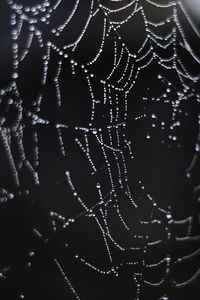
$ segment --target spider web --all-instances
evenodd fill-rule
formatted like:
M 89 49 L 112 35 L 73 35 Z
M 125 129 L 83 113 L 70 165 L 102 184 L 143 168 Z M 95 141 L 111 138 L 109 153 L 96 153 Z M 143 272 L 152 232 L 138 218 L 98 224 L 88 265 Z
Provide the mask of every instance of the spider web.
M 150 294 L 155 299 L 183 299 L 184 289 L 198 281 L 199 273 L 200 238 L 198 234 L 199 224 L 199 153 L 200 149 L 199 76 L 199 26 L 184 1 L 118 0 L 31 1 L 27 6 L 25 1 L 8 0 L 3 8 L 9 23 L 7 27 L 10 34 L 6 41 L 8 72 L 0 90 L 1 100 L 0 134 L 1 152 L 1 201 L 2 213 L 10 213 L 13 206 L 20 222 L 23 218 L 23 228 L 17 229 L 17 237 L 22 243 L 21 251 L 16 250 L 16 259 L 11 259 L 12 253 L 1 264 L 1 282 L 12 282 L 13 274 L 32 274 L 40 271 L 38 267 L 46 258 L 56 274 L 56 282 L 63 282 L 67 299 L 147 299 Z M 23 283 L 18 282 L 17 286 L 11 285 L 17 299 L 32 299 Z M 152 170 L 157 168 L 158 172 L 155 176 Z M 81 278 L 88 278 L 88 284 Z

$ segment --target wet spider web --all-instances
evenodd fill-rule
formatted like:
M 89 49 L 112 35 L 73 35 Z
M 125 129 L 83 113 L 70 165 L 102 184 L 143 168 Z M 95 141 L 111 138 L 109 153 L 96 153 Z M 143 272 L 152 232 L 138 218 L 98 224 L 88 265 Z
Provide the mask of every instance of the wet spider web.
M 1 264 L 1 279 L 4 298 L 15 299 L 85 299 L 147 299 L 151 294 L 151 299 L 184 299 L 184 291 L 198 282 L 199 270 L 200 239 L 199 230 L 199 153 L 200 149 L 199 76 L 199 42 L 200 32 L 198 23 L 184 1 L 118 0 L 30 1 L 29 7 L 24 1 L 8 0 L 2 5 L 8 36 L 5 40 L 2 64 L 0 133 L 1 169 L 1 206 L 2 226 L 8 226 L 2 232 L 5 242 Z M 43 278 L 40 283 L 38 276 Z

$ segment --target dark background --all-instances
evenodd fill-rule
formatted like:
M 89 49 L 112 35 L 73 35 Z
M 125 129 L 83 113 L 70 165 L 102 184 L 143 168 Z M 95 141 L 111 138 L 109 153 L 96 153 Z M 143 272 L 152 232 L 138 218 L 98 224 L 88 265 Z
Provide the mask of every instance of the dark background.
M 65 71 L 62 75 L 61 82 L 64 99 L 62 109 L 57 109 L 55 103 L 55 92 L 52 87 L 52 79 L 58 60 L 58 54 L 53 52 L 49 63 L 50 68 L 46 86 L 41 85 L 43 49 L 39 48 L 37 43 L 34 39 L 28 54 L 19 67 L 19 76 L 16 82 L 22 101 L 24 134 L 23 142 L 27 158 L 31 161 L 33 152 L 33 126 L 26 112 L 34 111 L 33 102 L 39 92 L 43 94 L 41 116 L 50 120 L 51 124 L 46 126 L 36 125 L 39 139 L 40 163 L 38 167 L 41 184 L 35 187 L 32 176 L 24 167 L 19 172 L 20 186 L 15 188 L 2 141 L 0 145 L 0 175 L 2 187 L 14 192 L 14 198 L 0 205 L 0 269 L 5 278 L 0 279 L 0 299 L 10 300 L 23 298 L 28 300 L 37 299 L 75 299 L 55 264 L 54 259 L 58 259 L 81 299 L 133 299 L 137 291 L 132 275 L 138 271 L 133 268 L 123 267 L 117 280 L 114 276 L 105 277 L 97 274 L 75 260 L 74 255 L 77 250 L 94 263 L 106 268 L 110 267 L 104 252 L 100 235 L 94 223 L 83 216 L 77 219 L 70 230 L 63 230 L 60 221 L 56 223 L 57 231 L 52 233 L 52 224 L 49 212 L 53 210 L 68 218 L 78 215 L 81 211 L 74 201 L 64 175 L 66 169 L 71 172 L 78 191 L 82 194 L 88 205 L 93 205 L 96 201 L 95 184 L 99 179 L 108 191 L 107 178 L 102 171 L 93 179 L 88 165 L 81 155 L 74 141 L 78 134 L 73 126 L 87 126 L 91 108 L 90 99 L 82 73 L 78 71 L 74 79 L 71 74 L 70 63 L 66 62 Z M 135 199 L 142 201 L 137 210 L 132 208 L 123 194 L 119 194 L 122 212 L 132 229 L 132 234 L 125 236 L 111 210 L 110 215 L 110 226 L 120 241 L 128 245 L 137 245 L 138 241 L 132 237 L 136 234 L 146 232 L 151 236 L 163 237 L 164 242 L 160 248 L 153 248 L 148 255 L 149 262 L 153 262 L 167 254 L 171 255 L 173 261 L 199 248 L 199 242 L 178 244 L 173 240 L 176 235 L 184 236 L 187 228 L 171 226 L 172 238 L 169 243 L 165 236 L 166 219 L 159 215 L 162 223 L 161 227 L 139 227 L 139 220 L 157 214 L 146 202 L 147 193 L 151 194 L 158 206 L 168 210 L 170 205 L 173 220 L 183 219 L 189 216 L 193 216 L 192 233 L 193 237 L 199 234 L 199 191 L 194 194 L 194 189 L 199 183 L 199 157 L 192 169 L 187 172 L 194 155 L 198 132 L 199 103 L 195 100 L 199 90 L 199 82 L 189 82 L 190 89 L 186 98 L 180 105 L 180 112 L 177 116 L 177 120 L 181 121 L 181 126 L 172 132 L 170 128 L 172 120 L 172 102 L 176 100 L 176 92 L 169 95 L 169 103 L 151 101 L 153 97 L 159 97 L 166 89 L 166 84 L 162 84 L 158 77 L 159 73 L 170 81 L 175 89 L 182 91 L 183 87 L 175 70 L 166 70 L 155 61 L 142 71 L 128 97 L 128 116 L 125 132 L 133 147 L 134 159 L 127 158 L 129 186 L 134 190 Z M 170 267 L 170 275 L 164 287 L 153 288 L 141 285 L 141 300 L 160 299 L 165 293 L 170 299 L 199 299 L 199 278 L 187 287 L 178 289 L 173 287 L 172 280 L 183 281 L 192 276 L 199 268 L 200 260 L 198 256 L 186 263 Z M 1 1 L 0 8 L 1 21 L 0 32 L 1 39 L 0 56 L 0 79 L 1 89 L 5 89 L 12 80 L 11 26 L 8 21 L 11 11 L 5 0 Z M 91 1 L 80 1 L 81 9 L 68 30 L 60 38 L 55 38 L 49 31 L 50 25 L 38 24 L 44 39 L 52 41 L 60 47 L 78 35 L 81 27 L 88 15 L 88 6 Z M 74 53 L 70 51 L 68 55 L 83 65 L 98 47 L 98 38 L 102 29 L 102 14 L 92 26 L 87 37 Z M 141 15 L 138 14 L 130 25 L 121 29 L 120 33 L 131 51 L 137 52 L 145 36 Z M 11 107 L 9 111 L 5 111 L 5 103 L 11 96 L 17 103 L 18 99 L 11 91 L 2 97 L 0 111 L 2 115 L 6 115 L 5 127 L 10 128 L 15 123 L 17 111 Z M 104 77 L 112 63 L 110 56 L 112 44 L 108 44 L 102 60 L 90 70 L 99 77 Z M 67 159 L 60 158 L 57 134 L 54 124 L 65 121 L 70 127 L 63 133 L 67 154 Z M 74 5 L 73 1 L 64 2 L 51 19 L 54 25 L 60 22 Z M 179 50 L 180 56 L 186 66 L 191 67 L 194 74 L 199 74 L 199 64 Z M 97 116 L 95 126 L 105 126 L 107 122 L 108 107 L 103 107 Z M 153 272 L 146 272 L 145 268 L 141 270 L 150 281 L 158 281 L 163 270 L 158 268 Z M 101 166 L 103 162 L 99 155 L 99 147 L 91 139 L 92 155 L 97 165 Z M 187 31 L 194 50 L 199 53 L 199 40 L 189 30 L 186 23 Z M 19 42 L 22 49 L 29 32 L 24 24 Z M 12 154 L 18 160 L 17 145 L 13 137 Z M 152 129 L 152 114 L 157 114 L 156 127 Z M 178 142 L 173 142 L 168 136 L 175 133 L 178 138 Z M 144 110 L 148 116 L 136 122 L 135 117 L 144 114 Z M 35 227 L 44 235 L 40 239 L 33 231 Z M 113 249 L 116 262 L 120 261 L 120 255 Z M 166 121 L 164 131 L 160 125 L 160 120 Z M 143 182 L 146 191 L 141 190 L 139 179 Z M 25 188 L 30 191 L 29 195 L 24 195 Z M 31 1 L 27 4 L 35 5 L 37 1 Z M 118 107 L 123 110 L 123 100 Z M 64 242 L 72 245 L 66 249 Z M 32 251 L 36 254 L 32 257 L 28 254 Z M 149 131 L 151 139 L 145 138 Z M 129 252 L 124 259 L 129 261 Z M 106 129 L 103 133 L 106 140 L 107 136 Z M 147 101 L 143 102 L 142 97 L 147 97 Z M 162 51 L 158 50 L 158 55 L 163 55 Z M 109 164 L 114 165 L 112 157 Z M 197 25 L 199 20 L 193 19 Z M 101 1 L 106 5 L 108 1 Z M 133 31 L 136 25 L 138 30 Z

